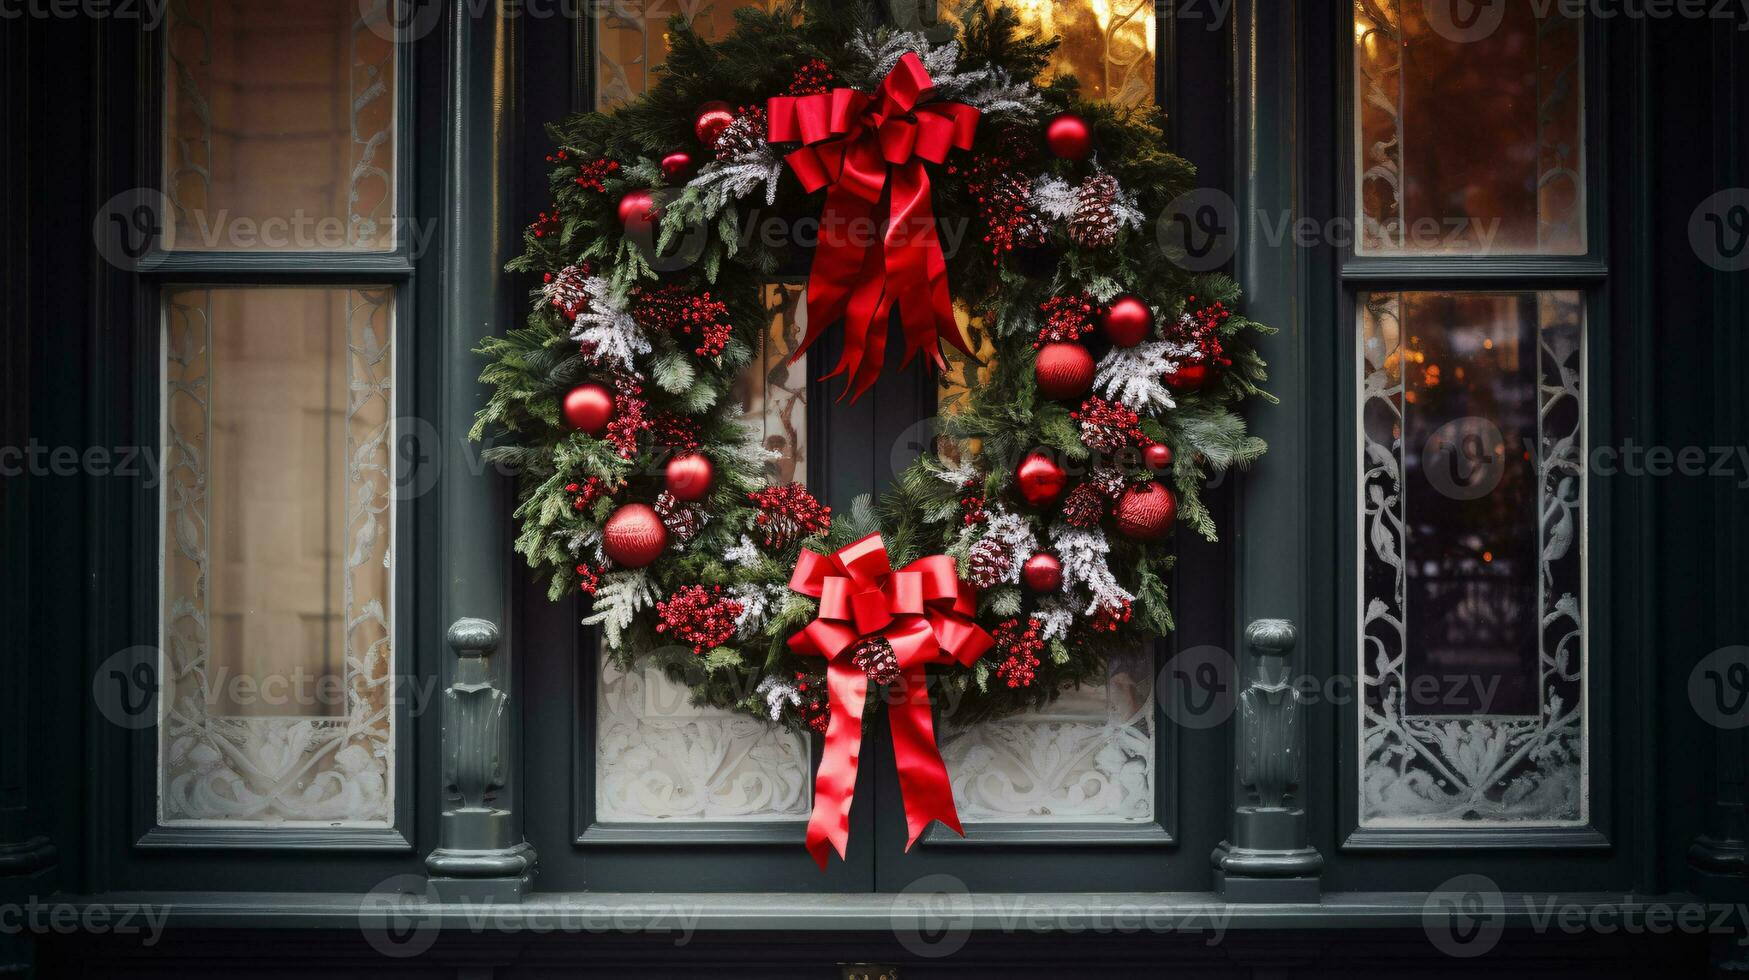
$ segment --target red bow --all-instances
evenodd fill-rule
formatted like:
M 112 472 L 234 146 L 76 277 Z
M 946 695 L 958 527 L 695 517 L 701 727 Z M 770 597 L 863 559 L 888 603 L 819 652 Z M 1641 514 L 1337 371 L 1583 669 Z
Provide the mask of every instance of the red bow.
M 882 537 L 875 532 L 827 556 L 804 550 L 791 577 L 790 588 L 820 600 L 818 617 L 788 641 L 795 653 L 827 658 L 830 715 L 823 758 L 816 776 L 816 796 L 806 838 L 809 851 L 824 870 L 829 842 L 843 859 L 848 838 L 848 821 L 856 781 L 869 674 L 851 661 L 865 641 L 880 637 L 892 645 L 905 697 L 889 711 L 908 828 L 907 849 L 936 818 L 963 836 L 946 771 L 935 740 L 925 669 L 926 664 L 957 662 L 967 667 L 994 645 L 992 637 L 975 623 L 976 593 L 957 579 L 954 560 L 946 555 L 927 556 L 896 572 L 892 570 Z
M 907 342 L 906 364 L 919 349 L 926 349 L 938 367 L 945 367 L 938 337 L 971 355 L 971 342 L 954 316 L 932 205 L 931 184 L 923 161 L 942 163 L 951 148 L 970 149 L 980 112 L 968 104 L 945 102 L 917 105 L 933 93 L 933 82 L 918 56 L 906 52 L 872 96 L 845 87 L 814 95 L 773 97 L 768 100 L 768 140 L 804 144 L 785 158 L 808 192 L 830 187 L 821 216 L 819 241 L 807 289 L 808 332 L 793 356 L 800 357 L 829 324 L 846 319 L 845 351 L 830 377 L 846 373 L 853 400 L 875 382 L 884 361 L 887 321 L 896 301 Z M 876 241 L 877 214 L 884 200 L 887 225 Z

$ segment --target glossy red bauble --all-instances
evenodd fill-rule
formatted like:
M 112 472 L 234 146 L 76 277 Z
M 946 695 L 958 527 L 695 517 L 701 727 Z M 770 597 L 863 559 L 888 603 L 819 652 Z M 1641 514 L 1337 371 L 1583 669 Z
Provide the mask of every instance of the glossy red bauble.
M 1040 552 L 1031 556 L 1023 565 L 1021 575 L 1024 585 L 1030 590 L 1036 593 L 1054 593 L 1061 587 L 1063 577 L 1061 561 L 1055 556 L 1047 552 Z
M 1093 150 L 1091 128 L 1085 119 L 1073 113 L 1065 112 L 1052 118 L 1047 125 L 1046 140 L 1052 154 L 1064 160 L 1084 160 L 1090 156 Z
M 698 501 L 708 494 L 714 478 L 714 466 L 708 458 L 700 453 L 685 453 L 672 457 L 666 465 L 664 477 L 666 490 L 679 501 L 688 502 Z
M 695 114 L 695 133 L 700 142 L 707 148 L 714 148 L 717 140 L 734 119 L 733 107 L 729 103 L 719 100 L 711 100 L 700 105 Z
M 652 229 L 657 216 L 656 203 L 648 190 L 634 190 L 622 197 L 618 205 L 618 218 L 623 228 L 629 232 L 633 232 Z
M 1079 343 L 1056 342 L 1046 344 L 1036 353 L 1035 376 L 1041 393 L 1052 400 L 1067 400 L 1080 398 L 1091 387 L 1095 374 L 1095 362 L 1090 352 Z
M 1163 470 L 1170 466 L 1173 457 L 1170 449 L 1165 443 L 1152 443 L 1143 449 L 1143 460 L 1146 466 L 1153 470 Z
M 652 507 L 641 503 L 623 505 L 611 515 L 603 527 L 602 548 L 606 555 L 619 566 L 630 569 L 642 568 L 654 562 L 666 548 L 668 541 L 668 532 L 660 517 Z
M 1150 541 L 1164 537 L 1170 530 L 1176 516 L 1177 503 L 1173 494 L 1156 480 L 1148 483 L 1131 487 L 1124 492 L 1116 507 L 1116 524 L 1120 533 L 1132 539 Z
M 1016 480 L 1020 494 L 1032 506 L 1042 506 L 1052 503 L 1062 494 L 1066 486 L 1067 477 L 1062 467 L 1044 453 L 1034 452 L 1025 457 L 1016 469 Z
M 1102 333 L 1113 345 L 1126 348 L 1136 346 L 1152 334 L 1154 323 L 1151 311 L 1145 302 L 1133 295 L 1126 294 L 1116 298 L 1101 316 Z
M 579 385 L 565 395 L 562 406 L 562 416 L 567 425 L 586 434 L 599 437 L 605 432 L 614 415 L 614 395 L 608 388 L 600 384 L 591 382 Z
M 1167 388 L 1175 393 L 1182 394 L 1194 393 L 1204 387 L 1210 378 L 1210 370 L 1208 364 L 1204 363 L 1185 364 L 1165 373 L 1162 379 Z
M 675 151 L 664 156 L 660 162 L 660 169 L 666 179 L 671 182 L 678 183 L 688 179 L 694 170 L 695 162 L 692 154 L 685 151 Z

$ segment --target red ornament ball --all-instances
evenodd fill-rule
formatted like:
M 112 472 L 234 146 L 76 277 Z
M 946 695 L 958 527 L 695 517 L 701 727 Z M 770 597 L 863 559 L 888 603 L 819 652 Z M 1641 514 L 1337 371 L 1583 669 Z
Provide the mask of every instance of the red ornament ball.
M 1147 304 L 1134 295 L 1126 294 L 1117 298 L 1102 314 L 1101 323 L 1103 334 L 1115 346 L 1127 348 L 1136 346 L 1153 333 L 1153 316 Z
M 1056 556 L 1047 552 L 1040 552 L 1031 556 L 1023 565 L 1021 575 L 1023 583 L 1030 591 L 1043 594 L 1056 592 L 1062 585 L 1063 575 L 1061 562 Z
M 1095 375 L 1095 362 L 1090 352 L 1078 343 L 1057 342 L 1046 344 L 1038 350 L 1035 365 L 1035 375 L 1040 391 L 1048 398 L 1055 400 L 1067 400 L 1078 399 L 1089 390 Z
M 606 431 L 614 416 L 614 395 L 606 386 L 591 382 L 576 386 L 565 395 L 562 406 L 562 416 L 567 425 L 576 430 L 598 437 Z
M 719 100 L 711 100 L 700 105 L 696 111 L 694 127 L 696 136 L 702 144 L 708 148 L 713 148 L 724 131 L 734 120 L 734 109 L 729 103 Z
M 1116 522 L 1118 530 L 1127 537 L 1144 541 L 1161 539 L 1169 532 L 1176 517 L 1177 502 L 1173 494 L 1156 480 L 1127 489 L 1119 500 L 1116 510 Z
M 1179 394 L 1187 394 L 1197 392 L 1206 385 L 1210 377 L 1209 365 L 1205 362 L 1185 364 L 1165 373 L 1162 380 L 1168 389 Z
M 660 162 L 660 169 L 666 179 L 673 182 L 680 182 L 690 177 L 695 165 L 693 155 L 685 151 L 675 151 L 664 156 Z
M 1047 125 L 1046 140 L 1052 154 L 1059 158 L 1067 160 L 1085 160 L 1091 155 L 1093 147 L 1091 130 L 1086 120 L 1075 113 L 1063 112 L 1052 118 Z
M 653 228 L 657 213 L 655 201 L 648 190 L 634 190 L 622 197 L 618 205 L 618 218 L 623 228 L 629 232 L 645 231 Z
M 688 502 L 698 501 L 707 495 L 714 479 L 714 466 L 706 456 L 700 453 L 684 453 L 673 456 L 665 466 L 665 489 L 679 501 Z
M 668 532 L 657 512 L 647 504 L 633 503 L 620 507 L 609 518 L 603 528 L 602 547 L 607 556 L 619 566 L 630 569 L 642 568 L 654 562 L 668 546 Z
M 1016 479 L 1021 496 L 1032 506 L 1043 506 L 1054 502 L 1064 491 L 1067 481 L 1066 473 L 1052 458 L 1041 452 L 1033 452 L 1024 458 L 1016 469 Z
M 1165 443 L 1152 443 L 1143 449 L 1143 459 L 1146 466 L 1153 470 L 1163 470 L 1170 466 L 1173 457 L 1170 449 Z

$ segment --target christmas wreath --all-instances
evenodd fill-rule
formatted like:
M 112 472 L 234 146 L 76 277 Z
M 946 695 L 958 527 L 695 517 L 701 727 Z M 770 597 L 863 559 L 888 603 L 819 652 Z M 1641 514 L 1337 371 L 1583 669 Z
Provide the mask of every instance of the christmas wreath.
M 552 127 L 551 205 L 525 232 L 525 251 L 509 268 L 540 277 L 527 325 L 482 343 L 492 393 L 473 434 L 502 436 L 488 454 L 520 470 L 517 547 L 554 597 L 586 593 L 612 656 L 626 662 L 652 652 L 704 702 L 828 735 L 810 846 L 839 845 L 866 707 L 888 706 L 916 834 L 934 816 L 956 826 L 929 721 L 929 698 L 893 698 L 894 687 L 949 694 L 960 722 L 1009 714 L 1104 675 L 1107 651 L 1140 646 L 1170 630 L 1165 537 L 1176 521 L 1212 538 L 1215 530 L 1198 490 L 1210 472 L 1255 459 L 1265 450 L 1233 410 L 1265 380 L 1229 279 L 1183 273 L 1156 242 L 1152 217 L 1191 187 L 1192 167 L 1168 151 L 1155 112 L 1081 101 L 1070 78 L 1038 84 L 1055 41 L 1028 36 L 1007 8 L 972 10 L 954 40 L 938 41 L 801 4 L 771 13 L 742 9 L 728 38 L 709 44 L 677 18 L 669 27 L 670 54 L 651 92 L 613 113 L 582 113 Z M 937 442 L 879 501 L 836 516 L 801 484 L 769 486 L 731 392 L 768 324 L 763 285 L 790 269 L 808 268 L 808 344 L 827 328 L 846 331 L 841 374 L 852 397 L 875 380 L 893 322 L 911 351 L 942 364 L 941 340 L 970 356 L 976 331 L 995 349 Z M 942 249 L 938 220 L 973 229 L 959 250 Z M 747 231 L 775 215 L 798 232 L 782 241 Z

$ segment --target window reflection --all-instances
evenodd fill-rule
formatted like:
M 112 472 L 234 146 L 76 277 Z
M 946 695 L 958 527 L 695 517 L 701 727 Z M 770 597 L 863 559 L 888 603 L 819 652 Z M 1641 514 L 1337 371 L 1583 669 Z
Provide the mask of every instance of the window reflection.
M 1355 0 L 1354 9 L 1356 188 L 1361 253 L 1463 253 L 1490 252 L 1574 254 L 1585 252 L 1582 22 L 1529 0 L 1511 0 L 1475 6 L 1477 20 L 1458 23 L 1440 13 L 1463 4 L 1425 4 L 1417 0 Z
M 1362 821 L 1377 823 L 1488 820 L 1578 822 L 1584 819 L 1584 469 L 1582 308 L 1579 293 L 1416 292 L 1361 295 L 1360 666 L 1366 695 L 1360 708 L 1365 759 Z
M 394 246 L 396 51 L 383 0 L 179 0 L 171 5 L 166 31 L 163 161 L 165 189 L 172 205 L 164 233 L 167 248 L 220 251 L 386 249 Z

